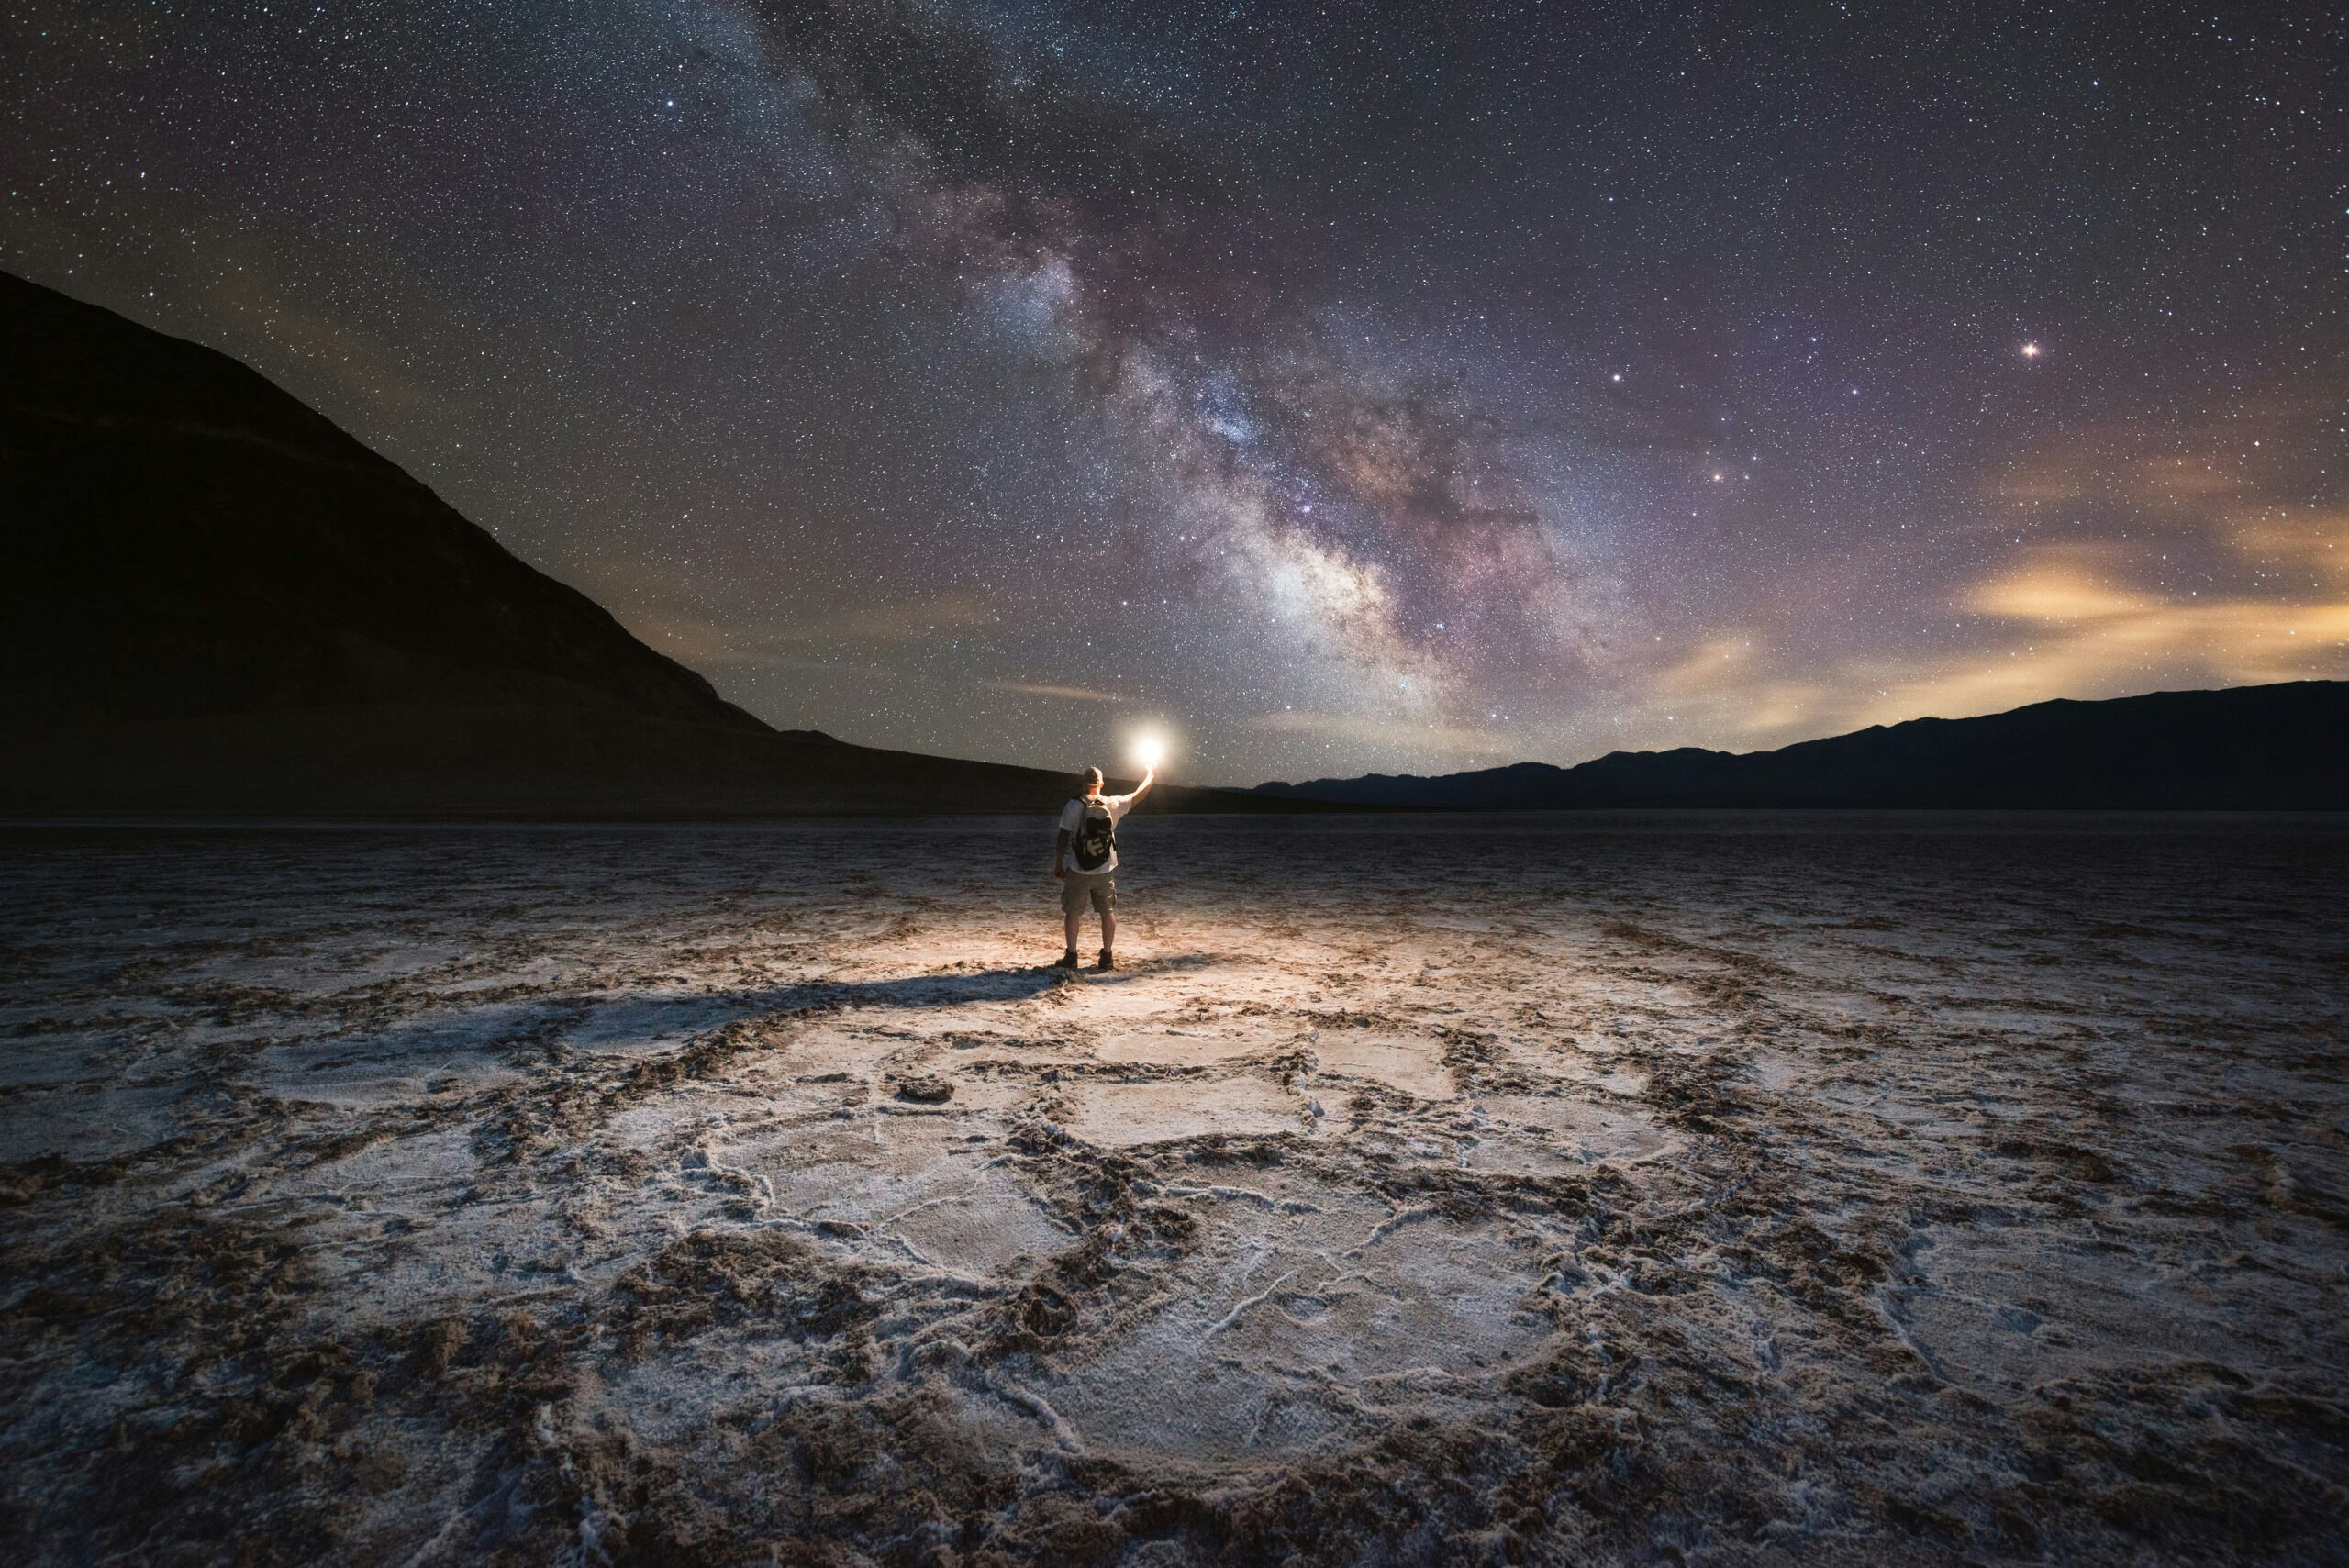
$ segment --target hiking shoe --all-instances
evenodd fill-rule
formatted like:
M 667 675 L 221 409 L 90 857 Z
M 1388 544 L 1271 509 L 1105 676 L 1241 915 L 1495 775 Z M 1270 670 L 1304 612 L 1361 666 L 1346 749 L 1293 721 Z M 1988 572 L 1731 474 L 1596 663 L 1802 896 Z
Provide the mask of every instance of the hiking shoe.
M 1100 951 L 1097 969 L 1102 971 L 1115 970 L 1116 966 L 1111 951 L 1108 948 Z
M 1073 970 L 1081 968 L 1079 957 L 1075 950 L 1072 949 L 1064 951 L 1063 955 L 1050 967 Z

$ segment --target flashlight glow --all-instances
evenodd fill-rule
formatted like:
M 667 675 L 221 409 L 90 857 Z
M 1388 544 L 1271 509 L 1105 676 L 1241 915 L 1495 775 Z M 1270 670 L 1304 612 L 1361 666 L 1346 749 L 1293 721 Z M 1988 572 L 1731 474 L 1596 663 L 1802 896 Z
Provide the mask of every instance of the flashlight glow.
M 1146 769 L 1154 770 L 1163 759 L 1165 752 L 1165 744 L 1162 737 L 1145 736 L 1135 741 L 1133 749 L 1134 760 Z

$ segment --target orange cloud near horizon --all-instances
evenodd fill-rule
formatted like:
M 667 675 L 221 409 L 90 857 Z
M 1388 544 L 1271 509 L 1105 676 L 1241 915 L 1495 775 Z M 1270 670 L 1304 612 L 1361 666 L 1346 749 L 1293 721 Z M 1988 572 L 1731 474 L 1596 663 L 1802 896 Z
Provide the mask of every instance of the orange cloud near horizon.
M 1701 709 L 1707 720 L 1759 748 L 1923 717 L 1968 717 L 2060 697 L 2091 700 L 2157 690 L 2349 677 L 2349 561 L 2327 532 L 2341 531 L 2341 517 L 2287 527 L 2269 517 L 2246 523 L 2235 535 L 2239 549 L 2283 553 L 2317 569 L 2311 591 L 2290 598 L 2155 589 L 2129 581 L 2118 550 L 2109 547 L 2050 546 L 1961 590 L 1954 609 L 2000 624 L 2009 635 L 1996 648 L 1908 659 L 1853 658 L 1811 675 L 1775 668 L 1754 635 L 1718 639 L 1653 680 L 1648 701 Z

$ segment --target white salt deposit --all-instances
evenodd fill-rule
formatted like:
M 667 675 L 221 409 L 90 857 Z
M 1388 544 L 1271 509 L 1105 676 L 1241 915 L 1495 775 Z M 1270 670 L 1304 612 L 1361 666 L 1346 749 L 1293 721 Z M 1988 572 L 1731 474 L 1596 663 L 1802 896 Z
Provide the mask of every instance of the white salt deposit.
M 1903 819 L 1688 817 L 1134 821 L 1118 971 L 1063 973 L 1043 824 L 896 823 L 878 862 L 868 828 L 16 833 L 0 869 L 0 928 L 14 973 L 0 1010 L 0 1430 L 17 1561 L 764 1562 L 780 1551 L 867 1562 L 1063 1561 L 2327 1562 L 2349 1483 L 2349 1243 L 2343 826 L 2328 820 Z

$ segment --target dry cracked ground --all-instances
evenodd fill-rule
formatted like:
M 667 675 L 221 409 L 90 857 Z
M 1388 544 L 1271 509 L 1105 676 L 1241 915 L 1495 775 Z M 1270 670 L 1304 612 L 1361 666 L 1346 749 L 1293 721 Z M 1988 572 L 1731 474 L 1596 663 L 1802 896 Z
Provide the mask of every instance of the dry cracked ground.
M 1058 951 L 1043 822 L 954 822 L 589 830 L 8 831 L 0 847 L 0 1550 L 34 1563 L 1561 1562 L 2343 1562 L 2349 1506 L 2348 821 L 1665 816 L 1486 819 L 1138 819 L 1128 827 L 1122 970 L 1072 977 L 1038 967 Z

